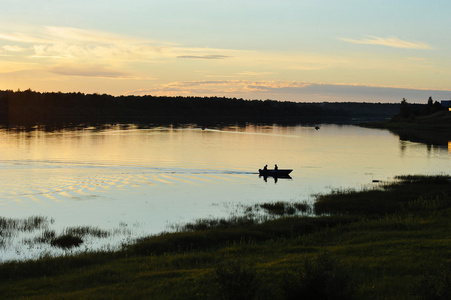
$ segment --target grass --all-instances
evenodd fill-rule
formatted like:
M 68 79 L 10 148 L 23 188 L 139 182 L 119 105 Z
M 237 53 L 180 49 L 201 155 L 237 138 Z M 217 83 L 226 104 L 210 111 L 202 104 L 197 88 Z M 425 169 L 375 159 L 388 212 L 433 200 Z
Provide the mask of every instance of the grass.
M 449 299 L 451 255 L 451 193 L 450 176 L 399 176 L 394 182 L 381 184 L 375 189 L 359 190 L 339 190 L 327 195 L 318 195 L 312 209 L 319 215 L 314 217 L 286 211 L 287 203 L 268 203 L 257 207 L 278 216 L 264 219 L 250 215 L 214 220 L 200 220 L 171 233 L 165 233 L 141 239 L 119 251 L 102 251 L 20 262 L 8 262 L 0 265 L 0 298 L 5 299 L 77 299 L 81 298 L 100 299 L 280 299 L 331 299 Z M 80 228 L 71 234 L 90 234 L 96 231 Z

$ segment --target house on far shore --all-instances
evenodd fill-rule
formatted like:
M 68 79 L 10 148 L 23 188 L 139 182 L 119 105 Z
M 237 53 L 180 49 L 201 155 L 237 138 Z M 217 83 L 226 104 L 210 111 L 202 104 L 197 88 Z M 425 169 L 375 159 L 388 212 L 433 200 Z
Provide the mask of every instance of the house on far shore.
M 441 104 L 443 108 L 448 108 L 449 111 L 451 111 L 451 100 L 441 100 Z

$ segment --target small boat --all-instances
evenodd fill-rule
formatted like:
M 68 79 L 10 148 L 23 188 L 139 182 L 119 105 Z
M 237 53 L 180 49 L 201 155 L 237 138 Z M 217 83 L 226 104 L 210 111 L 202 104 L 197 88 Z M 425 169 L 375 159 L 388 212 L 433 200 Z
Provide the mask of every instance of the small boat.
M 260 176 L 273 177 L 287 177 L 292 171 L 292 169 L 276 169 L 278 170 L 272 169 L 259 169 L 259 174 Z

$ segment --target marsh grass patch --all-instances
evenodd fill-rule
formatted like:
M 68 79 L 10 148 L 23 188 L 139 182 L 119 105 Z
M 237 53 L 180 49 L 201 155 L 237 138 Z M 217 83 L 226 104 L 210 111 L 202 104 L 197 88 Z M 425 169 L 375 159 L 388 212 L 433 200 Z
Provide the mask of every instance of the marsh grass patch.
M 54 220 L 46 217 L 38 216 L 32 216 L 24 219 L 20 219 L 8 218 L 0 217 L 0 235 L 2 236 L 9 233 L 16 232 L 28 232 L 43 228 L 47 228 L 49 225 L 54 223 Z
M 83 240 L 78 236 L 76 236 L 68 234 L 64 234 L 64 235 L 59 236 L 51 240 L 51 245 L 55 247 L 58 247 L 64 249 L 71 249 L 71 248 L 80 246 L 83 242 Z
M 26 218 L 10 218 L 0 217 L 0 249 L 5 255 L 3 259 L 8 260 L 13 256 L 26 258 L 59 255 L 69 250 L 79 247 L 84 244 L 86 249 L 93 244 L 103 244 L 106 242 L 100 242 L 101 239 L 106 239 L 119 236 L 127 236 L 128 243 L 131 243 L 132 230 L 128 228 L 126 224 L 120 224 L 120 228 L 104 230 L 97 227 L 87 226 L 81 226 L 69 227 L 58 230 L 53 229 L 55 219 L 39 216 L 33 216 Z M 123 242 L 115 246 L 111 245 L 103 245 L 104 248 L 114 249 L 123 247 Z
M 103 230 L 96 227 L 82 226 L 77 227 L 70 227 L 65 229 L 63 234 L 59 236 L 54 236 L 50 238 L 50 244 L 55 247 L 58 247 L 64 249 L 70 249 L 75 247 L 79 247 L 84 241 L 83 239 L 87 237 L 87 236 L 91 236 L 97 238 L 106 238 L 112 235 L 110 231 Z
M 244 226 L 248 226 L 256 224 L 260 221 L 256 219 L 256 218 L 250 215 L 243 216 L 233 216 L 229 218 L 220 218 L 202 219 L 198 219 L 193 222 L 182 225 L 173 225 L 172 228 L 179 232 L 190 231 L 197 231 L 215 229 L 221 229 L 234 228 Z
M 259 209 L 263 209 L 266 213 L 272 216 L 288 216 L 305 213 L 312 213 L 313 210 L 311 205 L 306 202 L 292 202 L 278 201 L 276 202 L 257 204 L 256 203 L 255 208 Z
M 54 223 L 54 220 L 46 217 L 38 216 L 32 216 L 22 219 L 8 218 L 0 217 L 0 249 L 4 249 L 10 246 L 14 239 L 21 234 L 31 234 L 38 230 L 48 230 L 49 226 Z
M 98 238 L 104 238 L 108 237 L 112 234 L 111 231 L 109 231 L 103 230 L 97 227 L 81 226 L 77 227 L 71 227 L 67 228 L 64 230 L 65 234 L 69 235 L 73 235 L 81 237 L 90 236 Z

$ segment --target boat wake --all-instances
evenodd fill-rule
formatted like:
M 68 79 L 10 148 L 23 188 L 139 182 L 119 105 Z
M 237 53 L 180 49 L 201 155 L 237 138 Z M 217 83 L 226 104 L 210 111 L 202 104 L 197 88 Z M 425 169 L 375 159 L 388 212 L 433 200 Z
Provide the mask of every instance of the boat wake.
M 42 162 L 30 172 L 23 165 L 13 167 L 16 173 L 21 170 L 23 180 L 19 181 L 7 176 L 7 172 L 0 176 L 0 205 L 13 202 L 23 204 L 32 203 L 63 202 L 71 200 L 89 200 L 95 198 L 116 198 L 119 192 L 138 191 L 153 193 L 155 188 L 174 185 L 205 186 L 217 185 L 222 186 L 225 182 L 241 184 L 251 183 L 255 181 L 254 175 L 259 173 L 245 170 L 188 168 L 168 167 L 154 168 L 131 166 L 122 166 L 79 164 L 46 164 Z M 10 166 L 4 169 L 12 168 Z

